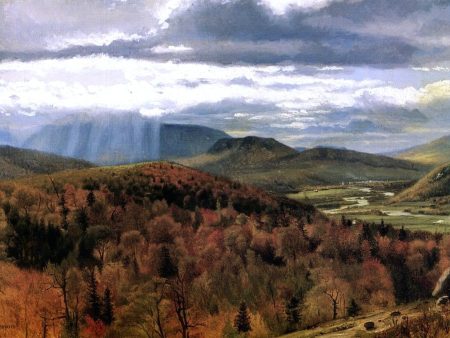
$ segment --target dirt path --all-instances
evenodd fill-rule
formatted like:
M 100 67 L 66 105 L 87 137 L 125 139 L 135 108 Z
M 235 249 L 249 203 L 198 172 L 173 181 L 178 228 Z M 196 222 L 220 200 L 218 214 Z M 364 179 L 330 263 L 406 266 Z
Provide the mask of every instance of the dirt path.
M 422 309 L 426 306 L 434 306 L 434 301 L 430 301 L 429 303 L 413 303 L 392 308 L 384 311 L 380 311 L 349 319 L 342 319 L 335 321 L 326 323 L 313 329 L 300 331 L 281 337 L 284 338 L 303 338 L 324 337 L 328 338 L 341 337 L 349 338 L 356 337 L 371 337 L 374 333 L 378 333 L 390 328 L 393 324 L 391 313 L 398 310 L 401 314 L 398 320 L 400 321 L 402 316 L 408 316 L 409 319 L 418 318 L 422 313 Z M 367 331 L 363 324 L 370 321 L 375 323 L 375 329 L 371 331 Z

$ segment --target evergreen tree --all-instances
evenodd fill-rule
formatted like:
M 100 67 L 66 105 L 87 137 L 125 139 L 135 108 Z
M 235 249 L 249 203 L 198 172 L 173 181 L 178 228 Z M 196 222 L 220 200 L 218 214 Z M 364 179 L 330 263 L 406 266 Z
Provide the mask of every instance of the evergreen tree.
M 83 232 L 85 232 L 87 229 L 89 225 L 89 218 L 85 208 L 82 208 L 78 210 L 75 216 L 75 220 L 76 222 L 80 227 Z
M 199 208 L 197 207 L 195 207 L 194 217 L 193 226 L 195 230 L 197 230 L 203 221 L 203 217 Z
M 236 316 L 234 325 L 238 332 L 242 333 L 241 332 L 245 333 L 250 331 L 251 329 L 250 317 L 249 315 L 247 306 L 245 302 L 241 302 L 238 313 Z
M 99 264 L 98 260 L 94 255 L 94 251 L 95 241 L 93 237 L 88 234 L 84 234 L 79 241 L 78 246 L 78 252 L 77 259 L 80 266 L 89 267 L 93 267 L 98 264 Z
M 286 318 L 288 325 L 288 331 L 292 331 L 296 330 L 298 323 L 299 325 L 300 319 L 300 313 L 299 309 L 300 301 L 299 299 L 295 297 L 291 297 L 291 298 L 285 307 Z
M 345 215 L 342 215 L 341 218 L 341 224 L 342 226 L 346 226 L 347 222 Z
M 177 273 L 178 272 L 177 267 L 174 263 L 170 255 L 169 249 L 167 247 L 163 246 L 161 249 L 159 254 L 158 271 L 159 276 L 165 278 L 169 278 L 174 277 Z
M 352 299 L 349 306 L 347 308 L 347 315 L 351 317 L 355 317 L 356 316 L 361 312 L 361 308 L 360 307 L 356 302 L 354 299 Z
M 103 301 L 103 306 L 101 320 L 107 325 L 111 325 L 114 320 L 114 311 L 112 302 L 111 297 L 111 292 L 109 288 L 106 288 L 104 292 Z
M 93 191 L 94 190 L 90 190 L 86 198 L 87 205 L 90 207 L 92 207 L 96 201 L 95 195 Z
M 407 233 L 405 229 L 404 230 L 404 226 L 402 226 L 402 227 L 399 231 L 398 235 L 398 239 L 401 241 L 406 241 L 407 237 Z
M 384 237 L 385 236 L 387 235 L 389 229 L 388 228 L 385 224 L 383 219 L 382 219 L 380 224 L 379 227 L 379 231 L 380 235 Z
M 68 222 L 67 217 L 69 213 L 69 209 L 67 208 L 64 194 L 62 194 L 60 200 L 61 211 L 62 219 L 62 227 L 66 230 L 67 230 L 69 225 Z
M 87 296 L 85 312 L 88 315 L 95 321 L 101 319 L 101 305 L 100 298 L 97 291 L 97 283 L 95 277 L 95 270 L 91 269 L 88 273 L 87 290 Z

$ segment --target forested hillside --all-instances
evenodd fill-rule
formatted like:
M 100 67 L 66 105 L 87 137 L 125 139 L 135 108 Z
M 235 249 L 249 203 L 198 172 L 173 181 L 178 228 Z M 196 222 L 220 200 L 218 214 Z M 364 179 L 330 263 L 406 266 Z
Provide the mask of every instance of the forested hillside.
M 71 158 L 59 156 L 52 154 L 32 150 L 17 148 L 9 146 L 0 146 L 0 179 L 14 178 L 34 174 L 52 173 L 53 172 L 69 169 L 80 169 L 94 166 L 88 162 Z
M 344 218 L 339 222 L 329 221 L 312 207 L 268 194 L 256 188 L 169 163 L 153 163 L 143 165 L 79 170 L 0 183 L 2 256 L 0 286 L 0 302 L 5 310 L 0 313 L 0 322 L 17 323 L 6 329 L 7 336 L 56 337 L 234 337 L 247 331 L 250 337 L 269 337 L 318 324 L 328 320 L 389 307 L 395 304 L 429 297 L 439 276 L 449 266 L 450 238 L 428 233 L 413 233 L 384 224 L 361 224 Z

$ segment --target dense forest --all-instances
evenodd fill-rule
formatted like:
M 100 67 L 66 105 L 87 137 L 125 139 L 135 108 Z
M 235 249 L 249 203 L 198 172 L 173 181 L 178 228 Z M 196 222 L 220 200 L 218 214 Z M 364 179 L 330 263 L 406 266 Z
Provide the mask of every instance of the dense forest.
M 1 272 L 0 279 L 0 324 L 9 337 L 238 337 L 243 334 L 252 337 L 270 337 L 312 326 L 330 320 L 359 314 L 429 297 L 441 273 L 450 266 L 450 237 L 423 232 L 397 230 L 381 221 L 376 224 L 364 224 L 344 217 L 338 222 L 327 219 L 313 207 L 266 193 L 256 188 L 170 163 L 153 163 L 144 165 L 78 170 L 0 183 Z

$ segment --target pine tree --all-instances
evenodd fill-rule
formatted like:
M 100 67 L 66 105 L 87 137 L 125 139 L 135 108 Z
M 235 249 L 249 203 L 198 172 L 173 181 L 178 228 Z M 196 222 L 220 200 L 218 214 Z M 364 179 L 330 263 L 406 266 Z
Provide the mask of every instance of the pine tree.
M 342 226 L 346 226 L 347 222 L 345 215 L 342 215 L 341 218 L 341 224 Z
M 295 330 L 297 325 L 300 321 L 300 316 L 299 307 L 300 301 L 297 297 L 292 297 L 286 305 L 285 309 L 286 317 L 289 327 L 289 331 L 294 330 Z
M 90 207 L 92 207 L 96 201 L 95 195 L 93 191 L 94 190 L 90 190 L 86 198 L 87 205 Z
M 89 218 L 85 208 L 82 208 L 78 210 L 75 216 L 75 220 L 76 222 L 80 227 L 83 232 L 85 232 L 87 229 L 89 225 Z
M 193 226 L 196 231 L 202 223 L 203 221 L 203 217 L 201 212 L 199 208 L 197 207 L 195 207 L 194 218 Z
M 384 219 L 382 219 L 380 224 L 379 227 L 379 232 L 382 237 L 383 235 L 383 237 L 387 235 L 389 229 L 388 228 L 385 224 Z
M 356 302 L 354 299 L 351 299 L 350 305 L 347 308 L 347 315 L 351 317 L 355 317 L 356 316 L 361 312 L 361 308 L 360 307 Z
M 236 316 L 234 325 L 238 332 L 248 332 L 251 330 L 250 317 L 249 315 L 247 306 L 245 302 L 241 302 L 238 313 Z
M 97 291 L 97 283 L 95 277 L 95 270 L 93 269 L 89 271 L 88 276 L 87 294 L 86 307 L 85 311 L 90 317 L 96 321 L 100 319 L 101 315 L 101 305 L 100 298 Z
M 407 233 L 405 229 L 404 230 L 404 226 L 402 226 L 402 227 L 399 231 L 398 235 L 398 239 L 401 241 L 406 241 L 407 237 Z
M 62 222 L 62 226 L 66 231 L 68 228 L 68 222 L 67 218 L 69 213 L 69 209 L 67 208 L 64 194 L 62 194 L 60 199 L 61 213 L 63 221 Z
M 104 324 L 109 325 L 111 325 L 114 320 L 114 311 L 111 296 L 111 292 L 109 288 L 106 288 L 104 292 L 103 301 L 102 315 L 101 318 Z
M 176 275 L 178 271 L 176 266 L 173 261 L 170 255 L 170 253 L 167 247 L 163 246 L 160 251 L 159 257 L 158 272 L 159 276 L 165 278 L 170 278 Z

